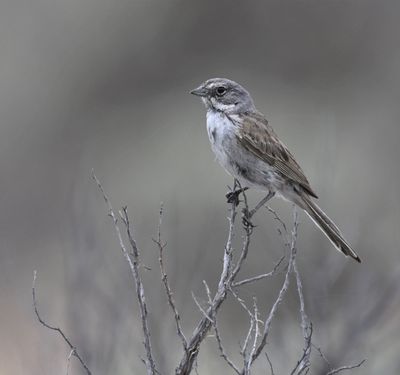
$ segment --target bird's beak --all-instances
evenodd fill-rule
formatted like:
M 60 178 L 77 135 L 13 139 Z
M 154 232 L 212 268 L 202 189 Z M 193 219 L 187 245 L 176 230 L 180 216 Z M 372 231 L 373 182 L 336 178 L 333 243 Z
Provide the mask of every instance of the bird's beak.
M 203 97 L 207 96 L 207 89 L 203 86 L 202 85 L 197 88 L 189 92 L 192 94 L 198 96 Z

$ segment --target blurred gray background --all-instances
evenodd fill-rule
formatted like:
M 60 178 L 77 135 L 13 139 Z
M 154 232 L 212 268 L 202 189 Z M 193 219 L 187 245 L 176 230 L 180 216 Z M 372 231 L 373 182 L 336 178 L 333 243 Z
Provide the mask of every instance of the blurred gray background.
M 302 213 L 298 256 L 306 298 L 306 310 L 314 326 L 314 340 L 334 366 L 356 363 L 367 357 L 367 362 L 357 374 L 400 374 L 400 269 L 399 265 L 400 221 L 399 182 L 400 93 L 399 2 L 370 0 L 220 1 L 3 0 L 0 5 L 0 164 L 1 171 L 0 220 L 0 373 L 5 374 L 63 374 L 69 351 L 59 337 L 38 324 L 30 304 L 33 269 L 38 269 L 38 305 L 47 321 L 64 328 L 96 374 L 144 374 L 138 310 L 129 271 L 119 249 L 104 203 L 89 175 L 93 167 L 116 207 L 128 204 L 144 261 L 153 270 L 144 272 L 156 358 L 163 373 L 172 373 L 182 353 L 161 286 L 154 243 L 160 200 L 165 206 L 163 233 L 167 244 L 167 267 L 187 336 L 201 316 L 191 298 L 191 290 L 204 300 L 203 278 L 214 288 L 220 269 L 222 252 L 227 233 L 227 207 L 224 196 L 231 179 L 214 160 L 205 131 L 205 111 L 200 101 L 187 93 L 208 77 L 221 76 L 236 80 L 250 90 L 257 105 L 298 159 L 320 197 L 320 205 L 333 217 L 363 259 L 361 266 L 341 256 Z M 276 319 L 266 348 L 279 374 L 289 373 L 301 353 L 302 340 L 296 295 L 293 285 Z M 254 219 L 257 226 L 248 264 L 242 273 L 247 276 L 270 270 L 283 251 L 273 218 L 264 211 Z M 221 332 L 231 357 L 238 359 L 238 344 L 247 328 L 247 316 L 234 301 L 228 301 L 220 316 Z M 199 374 L 230 374 L 219 355 L 214 340 L 209 337 L 201 348 Z M 242 290 L 242 296 L 249 301 L 256 294 L 264 313 L 276 296 L 283 274 Z M 290 221 L 291 205 L 274 199 L 271 205 Z M 326 367 L 316 354 L 312 373 L 323 374 Z M 267 362 L 260 358 L 255 369 L 261 373 L 267 372 Z M 253 205 L 260 196 L 257 192 L 248 193 Z M 74 361 L 70 373 L 82 373 Z

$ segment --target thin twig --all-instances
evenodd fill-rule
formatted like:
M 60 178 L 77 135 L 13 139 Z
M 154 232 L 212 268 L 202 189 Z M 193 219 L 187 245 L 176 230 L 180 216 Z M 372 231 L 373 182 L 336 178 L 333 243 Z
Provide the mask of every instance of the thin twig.
M 266 206 L 267 210 L 273 215 L 275 220 L 280 224 L 285 232 L 286 233 L 288 233 L 287 225 L 286 224 L 280 217 L 275 210 L 270 207 L 271 206 Z
M 70 364 L 71 362 L 71 358 L 75 351 L 74 347 L 70 352 L 67 358 L 67 364 L 66 371 L 66 375 L 69 375 Z
M 305 306 L 303 292 L 303 288 L 301 280 L 299 271 L 298 271 L 296 259 L 293 262 L 293 270 L 295 274 L 297 287 L 297 290 L 299 298 L 300 306 L 301 326 L 303 333 L 304 340 L 307 341 L 307 337 L 309 336 L 308 332 L 307 332 L 309 328 L 308 318 L 305 311 Z
M 319 354 L 320 356 L 327 365 L 329 370 L 328 371 L 326 375 L 331 375 L 336 374 L 342 371 L 349 370 L 359 367 L 367 360 L 365 359 L 363 360 L 359 363 L 355 365 L 351 366 L 344 366 L 334 369 L 332 369 L 332 365 L 323 352 L 321 348 L 313 344 L 310 345 L 315 348 Z
M 234 229 L 236 214 L 236 203 L 232 201 L 229 220 L 229 227 L 228 238 L 224 249 L 223 264 L 222 270 L 216 293 L 211 304 L 197 325 L 188 341 L 188 348 L 175 371 L 176 375 L 186 375 L 190 374 L 199 351 L 200 345 L 206 336 L 214 321 L 217 313 L 220 307 L 225 300 L 235 278 L 240 270 L 243 263 L 247 256 L 252 232 L 252 227 L 249 226 L 245 227 L 245 233 L 241 253 L 235 266 L 233 266 L 233 249 L 232 244 L 234 233 Z M 240 186 L 239 182 L 235 180 L 233 190 L 239 185 Z M 245 207 L 248 211 L 247 201 L 244 191 Z M 196 305 L 200 305 L 195 299 Z
M 332 366 L 330 362 L 325 355 L 320 347 L 315 346 L 317 345 L 312 344 L 312 345 L 318 352 L 321 357 L 327 365 L 330 371 L 332 368 Z
M 271 375 L 275 375 L 273 367 L 272 362 L 269 357 L 267 353 L 265 353 L 267 359 L 268 365 L 269 363 L 270 371 Z
M 256 276 L 239 281 L 232 284 L 233 287 L 236 287 L 244 285 L 250 283 L 266 278 L 273 276 L 277 271 L 277 270 L 282 262 L 285 258 L 285 256 L 282 256 L 278 262 L 275 265 L 272 271 L 271 271 L 267 273 Z
M 311 342 L 313 330 L 311 323 L 309 329 L 309 331 L 308 329 L 305 346 L 303 350 L 303 353 L 301 357 L 296 364 L 296 365 L 290 374 L 291 375 L 296 375 L 294 374 L 300 375 L 305 372 L 307 373 L 309 369 L 310 365 L 309 359 L 311 352 L 311 350 L 312 342 Z
M 305 306 L 303 292 L 303 288 L 299 272 L 297 267 L 296 258 L 293 262 L 293 271 L 295 274 L 298 296 L 299 296 L 300 308 L 301 326 L 305 345 L 304 348 L 304 352 L 301 360 L 296 367 L 298 368 L 298 374 L 300 374 L 306 369 L 310 368 L 310 359 L 312 346 L 311 345 L 312 330 L 312 326 L 306 314 L 305 310 Z
M 298 217 L 297 212 L 298 211 L 294 210 L 294 221 L 293 228 L 291 234 L 290 255 L 288 267 L 285 276 L 284 282 L 279 292 L 278 296 L 271 309 L 270 312 L 265 320 L 264 329 L 261 340 L 255 352 L 250 360 L 252 364 L 256 360 L 263 350 L 266 344 L 266 342 L 270 329 L 272 321 L 275 315 L 278 308 L 281 303 L 286 292 L 289 286 L 290 280 L 290 273 L 292 272 L 293 264 L 296 254 L 296 246 L 298 223 Z
M 347 366 L 343 366 L 336 369 L 334 369 L 328 372 L 326 375 L 331 375 L 338 374 L 340 372 L 344 371 L 349 370 L 360 367 L 366 360 L 367 359 L 363 359 L 361 362 L 355 365 Z
M 139 305 L 144 339 L 144 343 L 146 354 L 146 360 L 145 362 L 148 375 L 153 375 L 157 373 L 155 363 L 153 357 L 150 339 L 150 331 L 148 323 L 148 313 L 143 285 L 139 271 L 140 262 L 139 251 L 134 237 L 132 233 L 126 207 L 120 212 L 120 216 L 126 228 L 127 234 L 131 247 L 131 254 L 129 254 L 125 246 L 118 223 L 118 220 L 114 212 L 112 205 L 101 184 L 92 170 L 92 178 L 96 183 L 102 195 L 108 209 L 109 215 L 112 219 L 117 237 L 118 237 L 119 243 L 124 256 L 129 265 L 130 270 L 134 280 L 137 298 Z
M 208 298 L 208 302 L 211 306 L 212 303 L 212 300 L 211 293 L 210 289 L 206 281 L 204 280 L 203 279 L 203 284 L 205 288 L 207 297 Z
M 45 322 L 40 315 L 38 310 L 36 296 L 36 283 L 37 273 L 35 269 L 34 273 L 32 287 L 32 293 L 33 305 L 36 316 L 39 322 L 45 327 L 49 329 L 57 332 L 63 339 L 69 347 L 71 351 L 68 359 L 73 355 L 77 358 L 88 375 L 91 375 L 91 372 L 74 345 L 73 345 L 68 337 L 64 333 L 60 328 L 52 326 Z M 67 371 L 68 373 L 68 366 Z
M 199 309 L 200 311 L 207 320 L 213 324 L 214 322 L 214 321 L 208 314 L 201 305 L 197 299 L 193 292 L 191 293 L 192 297 L 196 305 Z
M 227 363 L 236 373 L 240 375 L 240 371 L 233 362 L 228 356 L 223 346 L 221 338 L 219 332 L 217 321 L 216 317 L 213 322 L 213 327 L 215 332 L 215 336 L 221 356 Z
M 247 313 L 249 315 L 250 319 L 250 325 L 243 344 L 241 348 L 240 353 L 244 359 L 244 363 L 246 362 L 247 354 L 247 350 L 250 338 L 251 338 L 251 333 L 252 333 L 255 321 L 253 314 L 250 310 L 245 303 L 233 289 L 229 289 L 234 297 Z
M 169 305 L 174 315 L 175 322 L 177 333 L 182 343 L 183 348 L 186 352 L 187 348 L 187 340 L 183 332 L 180 321 L 180 315 L 176 307 L 175 302 L 173 298 L 173 293 L 170 287 L 167 274 L 165 270 L 163 257 L 163 253 L 166 246 L 166 243 L 163 244 L 161 238 L 161 229 L 163 213 L 163 205 L 162 202 L 160 206 L 159 217 L 159 221 L 157 235 L 157 239 L 152 240 L 157 244 L 159 251 L 159 262 L 162 280 L 166 292 Z
M 245 364 L 244 373 L 249 375 L 250 374 L 250 370 L 252 363 L 251 359 L 253 358 L 257 349 L 257 345 L 259 334 L 259 327 L 258 312 L 258 308 L 256 299 L 254 296 L 253 300 L 253 304 L 254 312 L 253 317 L 254 315 L 254 332 L 253 343 L 252 348 L 249 354 L 248 358 L 246 358 Z
M 279 226 L 278 225 L 277 230 L 282 239 L 283 239 L 285 247 L 290 248 L 290 237 L 288 229 L 286 224 L 280 217 L 275 210 L 270 207 L 271 206 L 266 206 L 267 210 L 273 215 L 274 220 L 278 222 Z
M 220 336 L 217 320 L 216 316 L 212 323 L 214 330 L 217 343 L 220 353 L 221 356 L 234 371 L 238 374 L 240 374 L 239 370 L 233 362 L 228 356 L 223 346 L 222 340 Z M 203 282 L 206 292 L 208 300 L 208 302 L 211 306 L 212 300 L 210 288 L 205 280 L 203 280 Z

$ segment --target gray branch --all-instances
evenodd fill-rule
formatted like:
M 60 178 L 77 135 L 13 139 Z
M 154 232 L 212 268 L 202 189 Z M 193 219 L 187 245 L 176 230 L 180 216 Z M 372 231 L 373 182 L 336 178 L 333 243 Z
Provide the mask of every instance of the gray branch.
M 143 285 L 139 271 L 140 260 L 138 248 L 134 237 L 131 230 L 129 219 L 126 206 L 120 213 L 120 216 L 126 228 L 127 235 L 131 246 L 131 253 L 129 254 L 125 246 L 118 223 L 118 221 L 110 201 L 103 188 L 93 171 L 92 172 L 92 177 L 96 183 L 101 192 L 108 209 L 109 215 L 112 219 L 122 252 L 128 264 L 135 283 L 136 294 L 139 305 L 144 339 L 144 345 L 146 353 L 146 358 L 145 363 L 148 375 L 155 375 L 157 372 L 152 352 L 152 349 L 150 339 L 150 332 L 148 322 L 148 313 Z
M 177 333 L 181 341 L 183 349 L 183 355 L 175 371 L 175 375 L 189 375 L 193 369 L 197 372 L 197 359 L 201 344 L 207 336 L 208 331 L 213 328 L 220 355 L 235 373 L 242 375 L 250 375 L 252 365 L 264 350 L 273 320 L 289 288 L 291 272 L 295 274 L 300 310 L 301 325 L 304 341 L 304 347 L 302 355 L 290 374 L 299 375 L 308 373 L 310 365 L 312 326 L 306 315 L 302 284 L 296 261 L 296 244 L 298 232 L 298 215 L 296 209 L 293 210 L 293 229 L 289 232 L 286 225 L 273 209 L 267 207 L 278 223 L 278 231 L 284 240 L 285 246 L 289 251 L 287 268 L 285 272 L 285 278 L 274 303 L 263 321 L 259 320 L 258 306 L 255 297 L 253 301 L 253 309 L 249 308 L 234 289 L 272 276 L 276 274 L 280 265 L 286 257 L 284 256 L 276 263 L 272 271 L 237 281 L 235 281 L 248 255 L 251 237 L 254 227 L 250 221 L 251 217 L 249 213 L 254 214 L 255 210 L 249 211 L 245 189 L 241 189 L 240 185 L 236 180 L 233 189 L 239 187 L 244 199 L 243 220 L 244 235 L 240 252 L 236 255 L 233 246 L 233 242 L 237 212 L 236 202 L 232 203 L 230 208 L 228 237 L 224 248 L 222 268 L 216 292 L 213 296 L 207 283 L 203 281 L 208 301 L 206 307 L 202 305 L 192 292 L 193 299 L 201 314 L 201 318 L 189 338 L 186 338 L 183 332 L 178 311 L 174 300 L 164 263 L 164 250 L 166 245 L 161 238 L 161 228 L 163 213 L 163 205 L 160 208 L 157 238 L 153 240 L 159 248 L 159 262 L 161 277 L 167 297 L 168 303 L 173 313 Z M 139 272 L 140 260 L 139 251 L 132 232 L 126 207 L 120 212 L 120 219 L 124 223 L 132 252 L 128 253 L 123 241 L 117 219 L 110 202 L 99 181 L 93 173 L 93 178 L 100 189 L 109 211 L 109 215 L 112 219 L 122 252 L 129 265 L 135 284 L 140 310 L 146 355 L 145 363 L 148 375 L 154 375 L 158 373 L 153 359 L 144 290 Z M 217 314 L 230 292 L 248 314 L 250 319 L 250 326 L 240 351 L 243 358 L 243 368 L 239 369 L 229 357 L 224 347 L 217 321 Z M 353 366 L 344 366 L 330 371 L 327 375 L 332 375 L 361 366 L 364 360 L 357 365 Z M 272 363 L 267 355 L 267 360 L 270 367 L 271 374 L 274 374 Z M 256 205 L 257 210 L 265 203 Z M 76 351 L 72 351 L 70 355 L 75 355 Z
M 313 330 L 305 311 L 303 287 L 296 261 L 297 250 L 296 246 L 298 231 L 298 215 L 295 207 L 293 211 L 293 229 L 289 232 L 285 223 L 273 209 L 267 207 L 278 223 L 278 232 L 284 240 L 285 247 L 289 251 L 288 262 L 283 283 L 275 300 L 264 320 L 260 321 L 256 297 L 253 297 L 253 307 L 249 308 L 240 296 L 236 288 L 268 278 L 276 274 L 285 257 L 284 255 L 274 266 L 272 271 L 237 281 L 235 281 L 248 255 L 251 237 L 254 227 L 250 220 L 256 211 L 263 206 L 270 196 L 264 199 L 250 212 L 245 192 L 246 188 L 242 189 L 239 182 L 235 180 L 233 191 L 244 195 L 243 221 L 244 235 L 240 252 L 236 255 L 233 246 L 238 201 L 232 202 L 230 210 L 228 235 L 224 249 L 222 269 L 216 291 L 213 295 L 205 280 L 203 280 L 207 297 L 207 306 L 204 308 L 192 292 L 193 299 L 200 311 L 202 316 L 188 340 L 183 333 L 179 313 L 174 300 L 164 263 L 164 250 L 166 245 L 161 238 L 161 229 L 163 214 L 163 206 L 160 207 L 157 237 L 153 240 L 158 247 L 161 276 L 168 302 L 173 314 L 177 333 L 181 341 L 184 353 L 175 371 L 176 375 L 189 375 L 194 369 L 197 374 L 197 359 L 201 345 L 211 328 L 213 328 L 220 355 L 237 375 L 250 375 L 252 366 L 265 348 L 272 323 L 289 287 L 291 273 L 294 272 L 299 300 L 301 325 L 304 342 L 303 353 L 290 375 L 306 375 L 310 369 L 311 348 L 315 347 L 311 341 Z M 108 214 L 112 219 L 121 250 L 133 277 L 140 312 L 146 357 L 142 360 L 146 367 L 148 375 L 158 375 L 152 351 L 148 318 L 148 312 L 143 284 L 139 270 L 141 266 L 140 255 L 130 222 L 126 206 L 122 208 L 117 218 L 109 199 L 98 179 L 92 170 L 92 177 L 99 189 L 108 209 Z M 250 325 L 240 350 L 243 361 L 242 369 L 236 366 L 225 350 L 217 322 L 217 314 L 230 292 L 249 316 Z M 35 270 L 32 289 L 34 311 L 40 323 L 45 327 L 58 333 L 70 348 L 66 373 L 68 375 L 72 356 L 77 358 L 88 375 L 91 373 L 81 356 L 60 328 L 49 325 L 40 316 L 37 306 L 35 289 L 36 275 Z M 321 356 L 328 364 L 329 371 L 326 375 L 333 375 L 362 366 L 365 360 L 353 366 L 343 366 L 333 370 L 320 348 L 316 348 Z M 119 219 L 124 224 L 131 251 L 127 250 L 120 230 Z M 274 371 L 270 358 L 265 354 L 272 375 Z
M 362 361 L 355 365 L 347 366 L 343 366 L 336 369 L 334 369 L 328 372 L 327 375 L 332 375 L 337 374 L 343 371 L 350 370 L 357 368 L 363 365 L 363 364 L 366 360 L 367 359 L 362 360 Z
M 267 353 L 265 353 L 266 358 L 269 365 L 270 371 L 270 373 L 271 375 L 275 375 L 273 365 Z
M 236 282 L 231 285 L 234 287 L 236 287 L 251 283 L 255 281 L 261 280 L 272 276 L 275 275 L 280 265 L 285 258 L 285 256 L 282 256 L 278 262 L 277 262 L 272 271 L 259 275 L 249 278 Z
M 293 228 L 291 233 L 290 254 L 289 262 L 287 270 L 285 276 L 284 282 L 279 292 L 278 296 L 265 320 L 264 325 L 264 330 L 262 334 L 261 340 L 257 348 L 253 354 L 250 359 L 250 365 L 257 359 L 262 352 L 266 344 L 266 341 L 270 331 L 272 321 L 277 311 L 277 310 L 283 299 L 289 286 L 290 280 L 290 273 L 292 272 L 293 266 L 296 254 L 296 246 L 298 223 L 298 217 L 297 212 L 298 211 L 294 210 L 294 223 Z M 245 374 L 244 370 L 242 374 Z
M 310 366 L 310 360 L 312 345 L 311 346 L 312 330 L 312 326 L 306 314 L 305 309 L 305 305 L 304 301 L 303 290 L 300 274 L 297 267 L 296 258 L 293 263 L 293 270 L 295 274 L 297 287 L 298 297 L 299 295 L 300 309 L 301 325 L 305 347 L 304 345 L 303 355 L 295 368 L 292 373 L 295 374 L 295 373 L 300 374 L 308 370 Z
M 36 283 L 37 273 L 35 269 L 34 273 L 32 287 L 32 293 L 33 305 L 36 316 L 39 322 L 45 327 L 58 333 L 63 339 L 66 343 L 70 349 L 70 353 L 67 359 L 67 375 L 69 370 L 69 363 L 72 355 L 76 357 L 88 375 L 92 374 L 91 372 L 74 345 L 72 344 L 70 340 L 64 333 L 60 328 L 52 326 L 45 322 L 40 315 L 38 310 L 36 296 Z
M 183 332 L 180 321 L 180 315 L 176 307 L 175 302 L 173 298 L 173 293 L 170 287 L 167 274 L 165 270 L 163 256 L 164 250 L 166 246 L 166 243 L 162 243 L 161 236 L 161 229 L 163 213 L 163 206 L 161 203 L 159 214 L 159 221 L 157 235 L 157 239 L 152 240 L 157 244 L 159 251 L 159 263 L 161 275 L 168 301 L 170 307 L 174 315 L 177 333 L 182 343 L 184 351 L 187 351 L 187 340 Z
M 250 225 L 244 225 L 245 234 L 240 255 L 235 266 L 233 263 L 233 249 L 232 244 L 234 233 L 236 214 L 236 205 L 232 202 L 229 220 L 229 231 L 227 240 L 224 251 L 222 272 L 220 278 L 217 291 L 210 305 L 204 313 L 202 318 L 197 325 L 188 342 L 188 347 L 183 356 L 176 370 L 176 375 L 186 375 L 190 374 L 199 352 L 200 346 L 213 324 L 217 312 L 226 298 L 229 291 L 247 256 L 249 248 L 251 235 L 254 228 Z M 248 213 L 248 207 L 245 193 L 243 193 L 245 204 L 245 208 Z M 235 180 L 233 191 L 240 184 Z
M 355 368 L 361 367 L 366 361 L 366 359 L 364 359 L 357 364 L 355 365 L 351 365 L 343 366 L 336 368 L 332 368 L 332 365 L 323 352 L 321 348 L 318 347 L 313 344 L 311 344 L 318 352 L 320 356 L 327 365 L 329 369 L 326 375 L 332 375 L 337 374 L 343 371 L 351 370 Z
M 219 331 L 218 327 L 217 318 L 213 321 L 213 326 L 215 334 L 216 339 L 220 353 L 221 356 L 227 363 L 235 372 L 236 373 L 240 375 L 240 371 L 238 368 L 228 356 L 222 342 Z

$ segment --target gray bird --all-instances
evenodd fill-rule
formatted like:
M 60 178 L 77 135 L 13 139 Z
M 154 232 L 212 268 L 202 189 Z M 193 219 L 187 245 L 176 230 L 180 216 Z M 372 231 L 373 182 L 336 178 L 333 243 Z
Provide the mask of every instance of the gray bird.
M 214 78 L 206 81 L 190 92 L 195 95 L 201 97 L 207 110 L 207 129 L 212 148 L 218 161 L 226 171 L 240 182 L 242 186 L 252 187 L 269 193 L 257 207 L 258 208 L 276 195 L 294 203 L 305 211 L 339 251 L 361 263 L 360 258 L 344 238 L 340 230 L 334 223 L 319 207 L 314 200 L 317 196 L 311 187 L 304 173 L 292 154 L 277 136 L 263 114 L 258 112 L 248 91 L 232 80 L 221 78 Z M 253 216 L 250 211 L 249 217 Z

